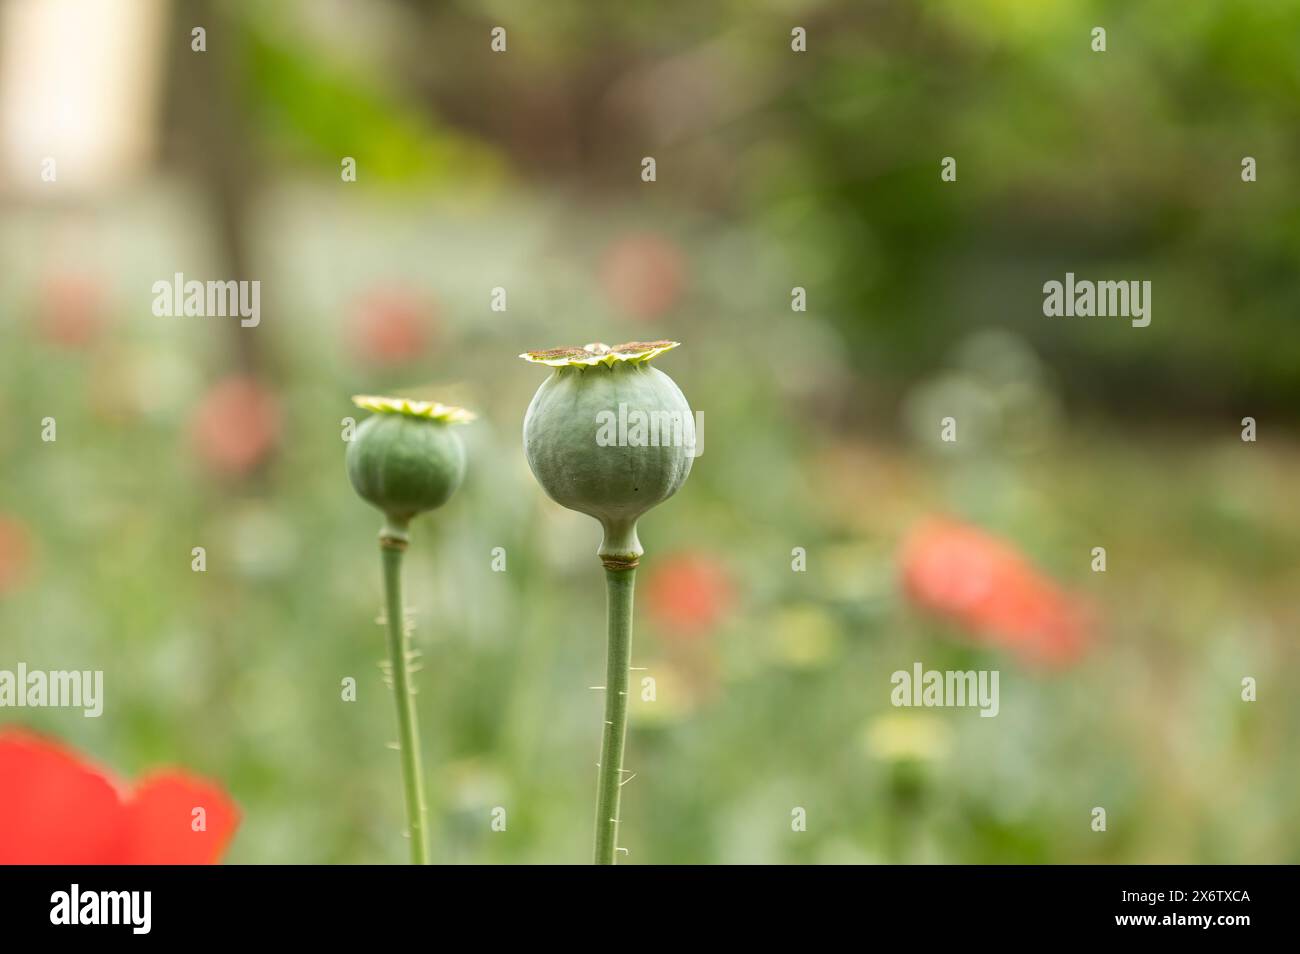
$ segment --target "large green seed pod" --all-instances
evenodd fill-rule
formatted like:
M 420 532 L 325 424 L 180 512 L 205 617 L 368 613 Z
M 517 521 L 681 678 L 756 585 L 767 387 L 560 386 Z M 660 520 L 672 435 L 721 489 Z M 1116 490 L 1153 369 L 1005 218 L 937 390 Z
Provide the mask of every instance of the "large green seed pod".
M 358 495 L 381 510 L 389 521 L 386 529 L 401 533 L 414 516 L 443 505 L 461 484 L 466 464 L 463 444 L 452 426 L 473 419 L 473 415 L 462 409 L 429 402 L 367 396 L 353 397 L 356 406 L 376 412 L 358 426 L 346 454 L 347 474 Z
M 652 358 L 678 345 L 674 341 L 634 342 L 610 348 L 601 344 L 526 353 L 520 357 L 555 369 L 537 391 L 526 413 L 523 434 L 526 457 L 537 480 L 553 501 L 601 521 L 605 536 L 598 554 L 608 567 L 635 566 L 643 552 L 636 534 L 638 517 L 676 492 L 689 476 L 696 445 L 695 422 L 688 402 L 670 377 L 648 364 Z

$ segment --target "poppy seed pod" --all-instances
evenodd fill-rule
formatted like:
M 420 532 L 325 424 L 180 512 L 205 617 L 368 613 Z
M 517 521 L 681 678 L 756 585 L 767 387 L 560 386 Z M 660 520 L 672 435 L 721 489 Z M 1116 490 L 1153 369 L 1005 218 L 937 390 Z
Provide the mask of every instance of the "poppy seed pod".
M 683 485 L 691 469 L 696 439 L 694 418 L 684 395 L 670 377 L 649 364 L 650 359 L 678 345 L 676 341 L 632 342 L 611 348 L 601 344 L 526 353 L 520 357 L 555 369 L 537 391 L 527 411 L 523 431 L 525 453 L 533 474 L 553 501 L 601 521 L 605 536 L 597 555 L 611 568 L 636 566 L 643 551 L 637 537 L 637 520 L 648 510 L 672 496 Z
M 414 516 L 443 505 L 461 484 L 466 466 L 464 447 L 452 425 L 474 419 L 468 411 L 436 403 L 367 396 L 353 397 L 356 406 L 376 412 L 358 426 L 346 454 L 347 474 L 358 495 L 381 510 L 388 520 L 386 529 L 404 537 L 405 527 Z
M 427 864 L 426 813 L 417 716 L 409 667 L 412 655 L 401 592 L 401 563 L 408 544 L 408 523 L 414 516 L 443 505 L 460 485 L 465 473 L 465 450 L 452 425 L 474 419 L 470 412 L 436 403 L 381 397 L 361 396 L 352 398 L 356 406 L 375 412 L 358 426 L 345 454 L 349 478 L 358 495 L 384 512 L 385 521 L 379 535 L 385 599 L 383 622 L 388 636 L 390 677 L 397 703 L 399 745 L 408 824 L 408 836 L 413 864 Z

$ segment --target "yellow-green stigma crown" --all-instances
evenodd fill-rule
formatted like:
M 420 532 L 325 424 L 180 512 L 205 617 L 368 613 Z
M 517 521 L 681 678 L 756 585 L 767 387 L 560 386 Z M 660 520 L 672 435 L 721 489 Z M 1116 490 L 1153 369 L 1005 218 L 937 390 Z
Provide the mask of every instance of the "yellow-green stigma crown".
M 643 363 L 679 345 L 677 341 L 659 340 L 651 342 L 629 342 L 611 347 L 601 343 L 594 343 L 581 347 L 565 347 L 526 352 L 520 355 L 524 360 L 553 367 L 575 366 L 588 367 L 599 365 L 611 367 L 618 362 Z
M 360 408 L 381 414 L 398 414 L 448 423 L 467 423 L 475 419 L 475 415 L 466 409 L 436 402 L 382 396 L 358 395 L 352 397 L 353 403 Z

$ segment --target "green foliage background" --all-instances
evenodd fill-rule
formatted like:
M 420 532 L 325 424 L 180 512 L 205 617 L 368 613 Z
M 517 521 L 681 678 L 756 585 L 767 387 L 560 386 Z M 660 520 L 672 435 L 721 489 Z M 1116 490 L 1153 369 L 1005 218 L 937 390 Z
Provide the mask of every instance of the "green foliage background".
M 685 342 L 659 362 L 706 418 L 705 450 L 683 492 L 642 522 L 646 573 L 686 552 L 707 554 L 734 580 L 735 602 L 710 631 L 686 640 L 639 602 L 635 657 L 659 682 L 656 702 L 633 701 L 621 841 L 635 862 L 1294 862 L 1298 860 L 1300 507 L 1295 490 L 1300 159 L 1300 5 L 1283 2 L 802 1 L 712 4 L 332 4 L 221 4 L 209 38 L 236 94 L 234 150 L 250 276 L 263 281 L 263 325 L 152 317 L 148 289 L 158 277 L 220 275 L 226 263 L 192 145 L 210 117 L 187 90 L 185 73 L 214 66 L 173 55 L 162 157 L 150 176 L 76 208 L 9 203 L 0 216 L 0 510 L 25 523 L 34 541 L 25 585 L 0 598 L 0 667 L 104 669 L 108 702 L 99 721 L 52 709 L 4 716 L 64 739 L 125 776 L 176 763 L 222 781 L 245 814 L 229 862 L 400 862 L 406 857 L 391 698 L 380 676 L 378 519 L 347 487 L 340 432 L 350 393 L 415 391 L 474 408 L 468 481 L 449 507 L 416 524 L 406 583 L 423 661 L 419 701 L 438 862 L 585 862 L 600 726 L 603 602 L 596 524 L 545 501 L 520 453 L 521 416 L 542 372 L 514 357 L 529 347 L 656 337 Z M 1056 674 L 1031 671 L 915 613 L 897 593 L 896 545 L 917 518 L 951 511 L 1013 539 L 1039 566 L 1101 607 L 1099 640 L 1081 664 Z M 251 359 L 281 402 L 282 437 L 265 467 L 239 480 L 216 477 L 193 452 L 189 421 L 210 384 Z M 403 288 L 436 304 L 437 342 L 407 365 L 359 364 L 346 331 L 359 297 L 373 287 Z M 651 232 L 680 250 L 687 277 L 671 308 L 649 322 L 620 314 L 602 289 L 602 256 L 619 237 Z M 888 674 L 919 659 L 929 668 L 1001 668 L 1001 715 L 890 708 Z M 95 274 L 109 298 L 110 332 L 86 349 L 62 349 L 39 334 L 40 283 L 53 267 Z M 1153 324 L 1042 318 L 1041 284 L 1070 270 L 1082 277 L 1151 279 Z M 954 409 L 964 428 L 957 448 L 935 444 L 939 409 Z M 488 29 L 509 28 L 509 54 L 488 51 Z M 358 158 L 359 182 L 339 182 L 340 156 Z M 641 156 L 657 156 L 659 182 L 639 182 Z M 808 28 L 808 54 L 790 53 L 791 26 Z M 791 286 L 808 288 L 809 313 L 789 311 Z M 958 157 L 958 182 L 940 183 L 939 159 Z M 1259 418 L 1259 442 L 1239 440 L 1242 416 Z M 1088 572 L 1095 545 L 1108 547 L 1108 573 Z M 57 417 L 58 442 L 41 443 L 37 421 Z M 1240 702 L 1242 676 L 1258 678 L 1259 702 Z M 187 50 L 188 22 L 179 16 L 167 42 Z M 487 307 L 495 285 L 509 288 L 508 312 Z M 1259 182 L 1240 181 L 1244 155 L 1258 158 Z M 207 547 L 208 572 L 191 572 L 191 547 Z M 1089 50 L 1094 25 L 1108 28 L 1107 53 Z M 1090 831 L 1092 807 L 1107 807 L 1109 831 Z M 807 548 L 808 572 L 791 573 L 791 548 Z M 495 805 L 508 809 L 507 832 L 488 827 Z M 340 681 L 358 680 L 358 702 L 341 702 Z M 792 807 L 807 809 L 807 832 L 791 832 Z M 492 548 L 505 547 L 508 571 L 492 572 Z

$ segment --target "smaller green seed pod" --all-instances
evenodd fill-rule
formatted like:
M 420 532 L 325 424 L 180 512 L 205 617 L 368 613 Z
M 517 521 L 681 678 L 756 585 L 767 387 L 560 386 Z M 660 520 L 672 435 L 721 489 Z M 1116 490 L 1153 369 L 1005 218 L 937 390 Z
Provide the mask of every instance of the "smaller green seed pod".
M 406 527 L 414 516 L 442 506 L 460 486 L 467 466 L 463 444 L 452 425 L 474 419 L 471 413 L 463 409 L 430 402 L 359 395 L 352 399 L 357 406 L 375 413 L 358 426 L 345 456 L 348 476 L 357 494 L 383 512 L 388 522 L 384 531 L 404 540 Z
M 357 406 L 375 413 L 358 426 L 345 454 L 348 477 L 358 495 L 381 510 L 386 518 L 379 535 L 385 599 L 384 624 L 387 629 L 391 683 L 396 698 L 399 745 L 412 863 L 427 864 L 426 813 L 418 725 L 410 668 L 411 651 L 401 592 L 401 564 L 409 541 L 407 529 L 412 517 L 445 504 L 463 480 L 466 463 L 464 447 L 451 425 L 472 420 L 473 415 L 462 409 L 436 403 L 384 397 L 357 396 L 352 399 Z

